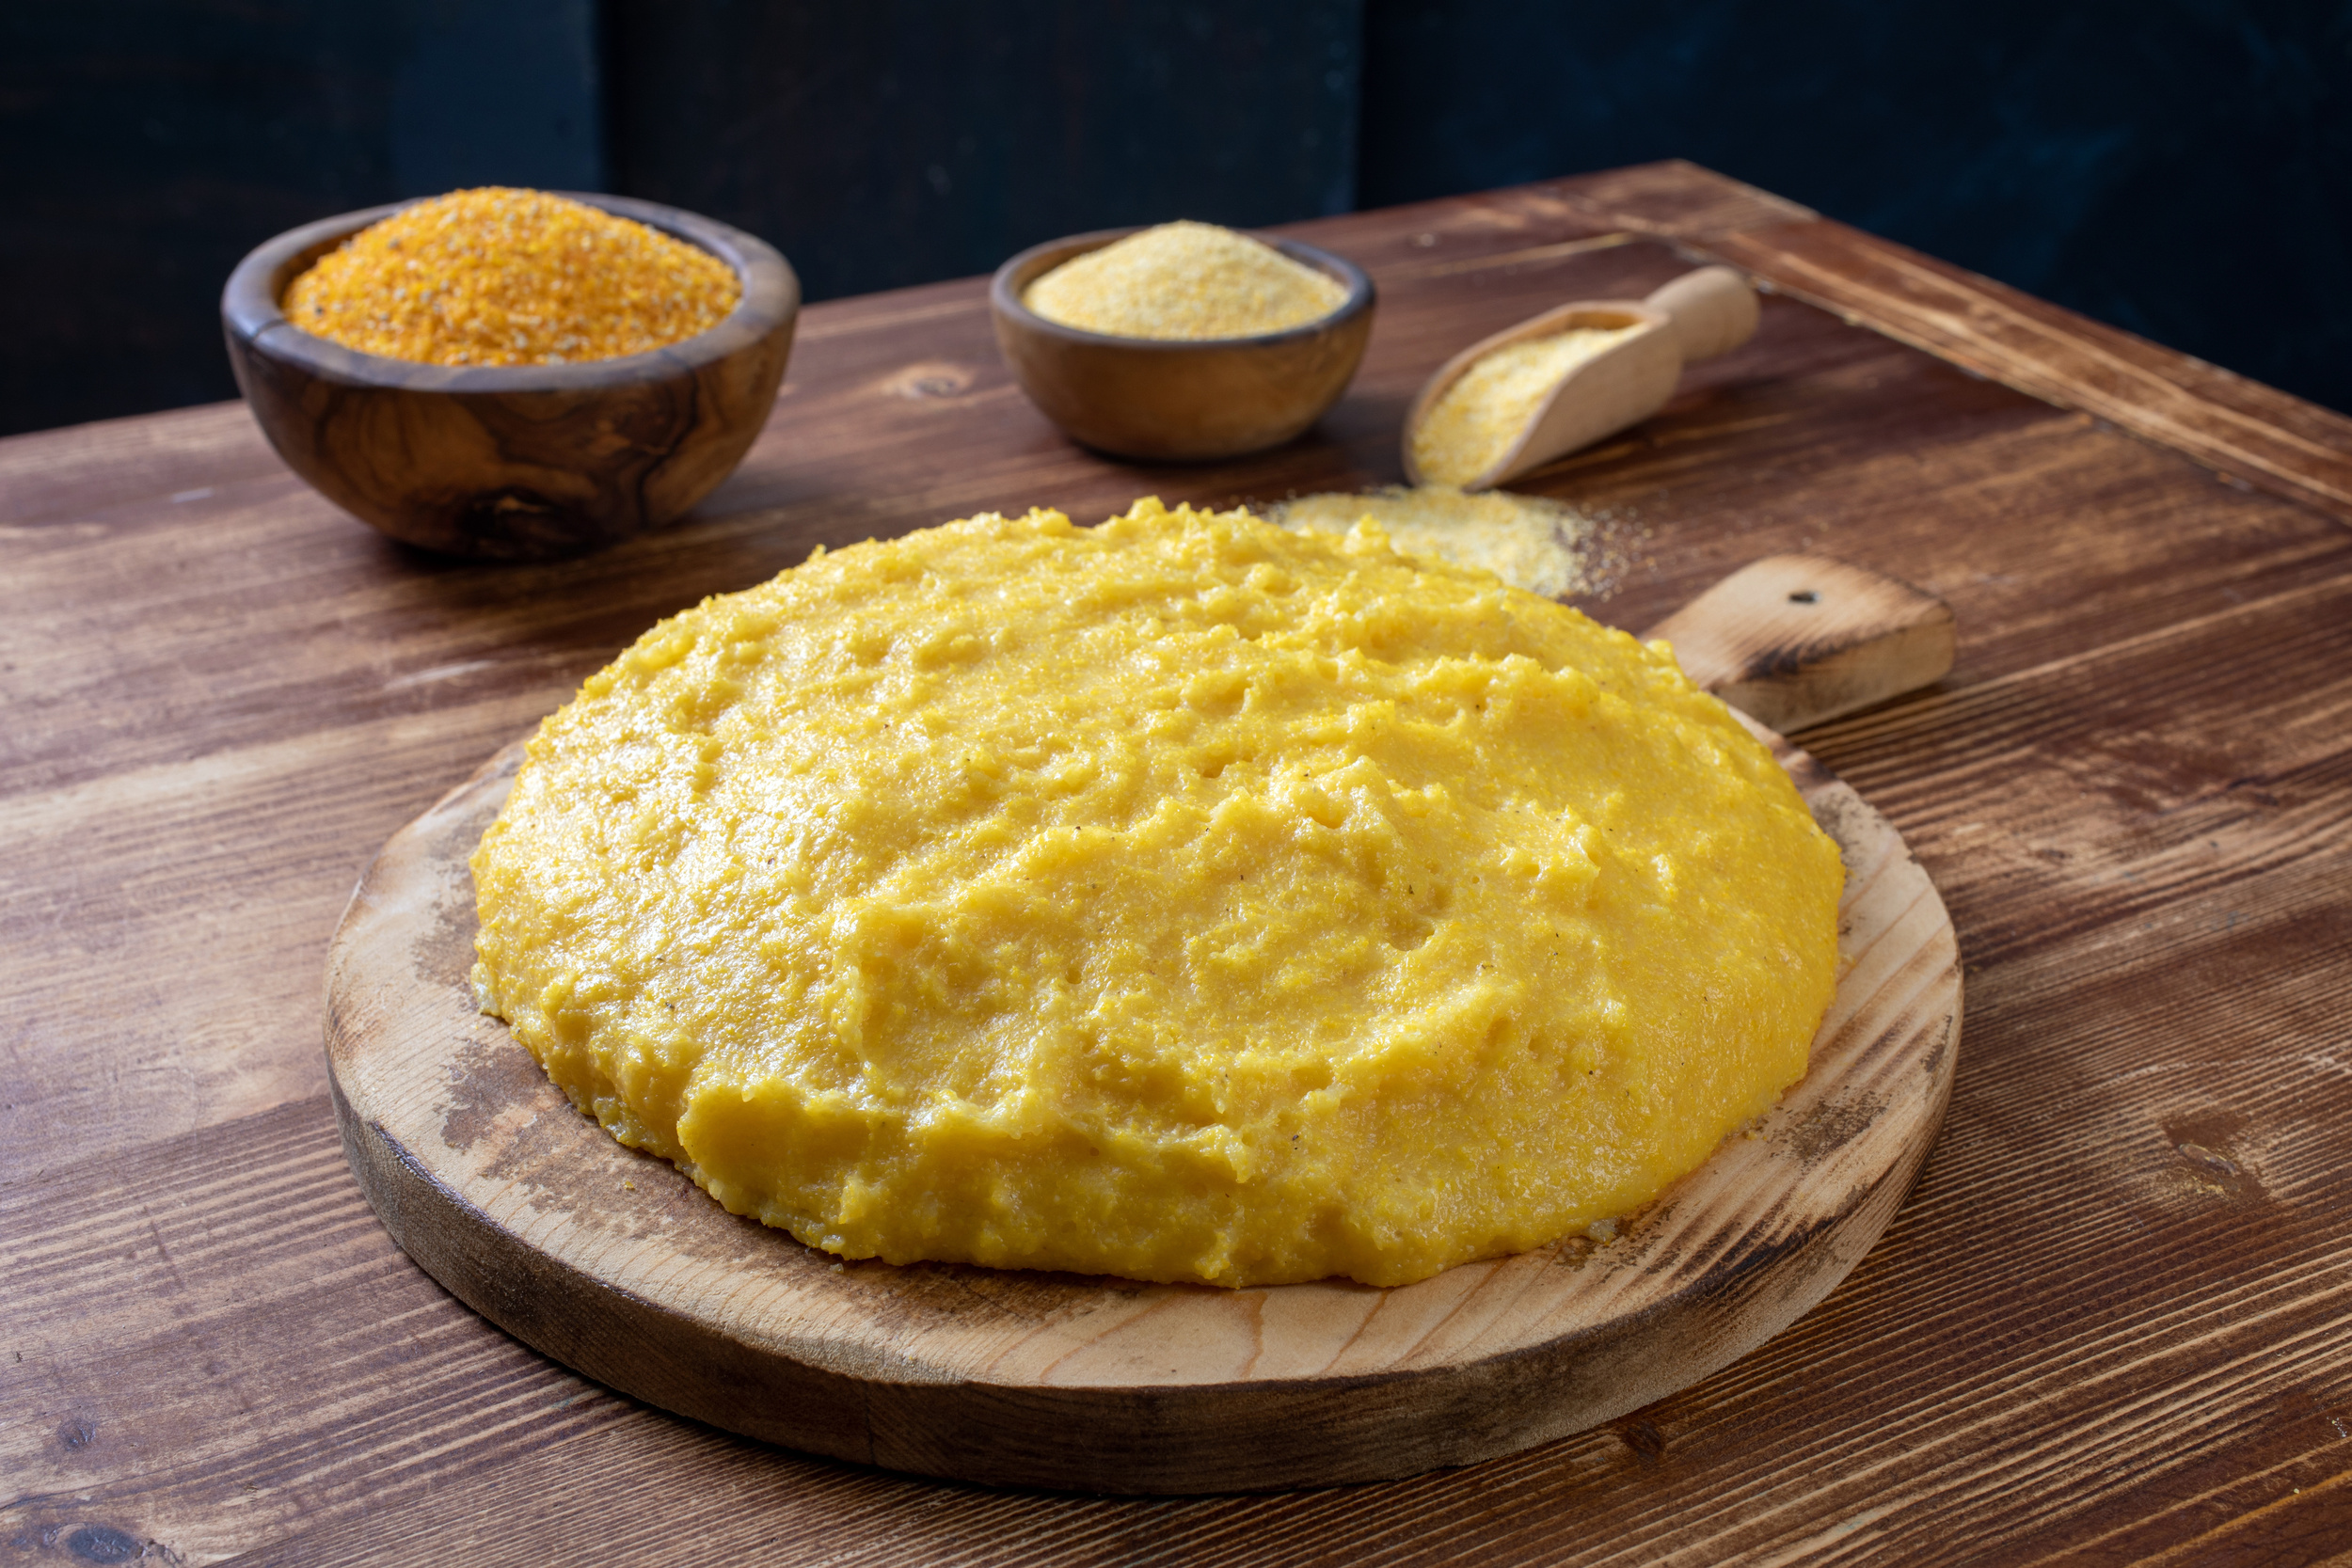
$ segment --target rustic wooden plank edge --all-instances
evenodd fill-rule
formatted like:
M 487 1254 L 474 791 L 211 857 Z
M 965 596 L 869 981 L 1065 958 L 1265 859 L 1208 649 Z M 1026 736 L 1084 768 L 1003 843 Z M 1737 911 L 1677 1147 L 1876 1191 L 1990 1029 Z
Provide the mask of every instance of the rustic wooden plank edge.
M 2308 504 L 2352 524 L 2352 419 L 1812 212 L 1695 165 L 1677 159 L 1558 182 L 1560 198 L 1595 221 L 1670 240 L 1695 259 L 1735 263 L 1783 293 L 2055 405 L 2087 413 L 2198 463 L 2224 478 Z
M 1669 240 L 1704 239 L 1751 229 L 1816 219 L 1820 214 L 1798 203 L 1684 159 L 1668 159 L 1569 178 L 1537 188 L 1592 221 Z
M 2179 453 L 2228 481 L 2250 484 L 2352 523 L 2352 420 L 2283 392 L 2042 302 L 1997 283 L 1825 218 L 1786 230 L 1761 230 L 1723 236 L 1703 247 L 1767 280 L 1777 290 L 2057 406 L 2089 414 L 2136 436 Z

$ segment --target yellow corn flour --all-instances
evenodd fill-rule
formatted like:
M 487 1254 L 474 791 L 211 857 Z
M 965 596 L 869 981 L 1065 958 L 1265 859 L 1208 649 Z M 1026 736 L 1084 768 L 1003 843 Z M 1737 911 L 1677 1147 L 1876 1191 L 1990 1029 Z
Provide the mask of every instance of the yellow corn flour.
M 941 1259 L 1236 1286 L 1343 1275 L 1383 1286 L 1546 1243 L 1645 1204 L 1798 1079 L 1835 982 L 1839 858 L 1769 752 L 1651 645 L 1479 572 L 1395 554 L 1375 526 L 1338 536 L 1145 501 L 1096 529 L 1048 512 L 980 517 L 833 553 L 659 624 L 545 723 L 472 863 L 479 895 L 478 992 L 574 1101 L 625 1142 L 675 1161 L 723 1205 L 847 1258 Z
M 1470 484 L 1493 468 L 1519 439 L 1540 405 L 1564 376 L 1643 329 L 1633 326 L 1619 328 L 1577 328 L 1504 346 L 1480 357 L 1440 395 L 1413 434 L 1413 459 L 1424 480 L 1446 484 Z
M 1022 300 L 1034 313 L 1057 324 L 1106 335 L 1167 341 L 1228 339 L 1262 335 L 1305 325 L 1334 312 L 1346 301 L 1348 291 L 1340 281 L 1253 238 L 1215 225 L 1182 221 L 1147 229 L 1062 263 L 1028 286 Z
M 1267 508 L 1267 519 L 1286 528 L 1310 528 L 1343 533 L 1367 516 L 1402 550 L 1490 572 L 1506 582 L 1548 597 L 1601 592 L 1624 561 L 1595 518 L 1553 499 L 1500 491 L 1466 492 L 1449 483 L 1409 487 L 1394 486 L 1368 493 L 1322 493 L 1291 499 Z

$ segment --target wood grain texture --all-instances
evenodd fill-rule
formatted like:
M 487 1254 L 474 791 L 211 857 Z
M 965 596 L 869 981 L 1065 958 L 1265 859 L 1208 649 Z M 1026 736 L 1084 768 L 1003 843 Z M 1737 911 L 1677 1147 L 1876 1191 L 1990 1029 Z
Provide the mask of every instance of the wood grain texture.
M 469 1306 L 564 1364 L 660 1406 L 803 1450 L 966 1481 L 1128 1494 L 1259 1491 L 1392 1477 L 1489 1458 L 1593 1426 L 1694 1383 L 1778 1332 L 1832 1290 L 1877 1239 L 1915 1176 L 1943 1117 L 1960 1046 L 1961 990 L 1955 937 L 1932 887 L 1886 821 L 1801 753 L 1770 736 L 1845 860 L 1838 992 L 1814 1043 L 1809 1072 L 1749 1134 L 1736 1135 L 1603 1246 L 1583 1236 L 1387 1291 L 1341 1281 L 1231 1291 L 950 1265 L 848 1264 L 722 1209 L 668 1164 L 626 1148 L 573 1107 L 500 1022 L 478 1012 L 470 984 L 475 899 L 465 863 L 503 801 L 523 752 L 518 741 L 389 842 L 361 880 L 328 954 L 326 1051 L 346 1157 L 401 1248 Z
M 735 475 L 681 525 L 579 562 L 498 569 L 427 559 L 353 525 L 279 464 L 240 406 L 221 406 L 0 441 L 0 1562 L 73 1562 L 72 1540 L 246 1563 L 675 1561 L 681 1556 L 828 1563 L 2327 1561 L 2352 1530 L 2352 508 L 2094 415 L 2054 345 L 2048 400 L 1950 362 L 1787 292 L 1797 280 L 1726 252 L 1811 215 L 1689 166 L 1660 165 L 1300 226 L 1375 277 L 1381 313 L 1358 380 L 1313 432 L 1267 455 L 1199 469 L 1109 464 L 1073 448 L 1026 403 L 995 355 L 981 279 L 811 308 L 771 423 Z M 1632 560 L 1596 614 L 1642 628 L 1760 555 L 1823 552 L 1903 578 L 1950 604 L 1963 635 L 1953 671 L 1927 692 L 1811 728 L 1805 746 L 1894 823 L 1946 900 L 1966 968 L 1968 1035 L 1942 1138 L 1881 1243 L 1811 1313 L 1711 1378 L 1603 1427 L 1462 1470 L 1323 1491 L 1204 1499 L 1096 1498 L 926 1481 L 794 1454 L 664 1415 L 569 1372 L 486 1324 L 397 1252 L 342 1163 L 318 1033 L 318 961 L 373 850 L 661 615 L 836 546 L 977 510 L 1043 502 L 1103 517 L 1142 492 L 1207 504 L 1392 482 L 1405 404 L 1454 348 L 1568 298 L 1639 297 L 1704 259 L 1732 259 L 1774 287 L 1753 341 L 1694 370 L 1645 426 L 1532 475 L 1520 487 L 1621 515 Z M 2225 410 L 2203 367 L 2141 345 L 2197 429 L 2263 404 L 2282 431 L 2331 429 L 2336 416 L 2241 383 Z M 1815 266 L 1867 279 L 1879 242 L 1822 229 Z M 2093 328 L 2036 304 L 2054 331 Z
M 1793 732 L 1934 684 L 1951 670 L 1956 653 L 1953 614 L 1946 603 L 1892 578 L 1819 556 L 1783 555 L 1750 563 L 1642 635 L 1672 643 L 1683 671 L 1698 685 L 1768 728 Z
M 1343 257 L 1279 234 L 1264 238 L 1292 260 L 1336 279 L 1347 290 L 1345 300 L 1327 317 L 1281 331 L 1247 339 L 1170 341 L 1120 338 L 1072 327 L 1036 315 L 1024 303 L 1027 288 L 1057 266 L 1138 231 L 1120 228 L 1047 242 L 1008 259 L 991 280 L 989 302 L 998 347 L 1023 389 L 1038 408 L 1073 438 L 1106 454 L 1142 461 L 1195 462 L 1250 454 L 1296 439 L 1338 401 L 1359 367 L 1374 324 L 1375 291 L 1363 270 Z
M 2191 360 L 2119 329 L 2086 320 L 1986 278 L 1825 219 L 1722 238 L 1724 257 L 1771 277 L 1786 292 L 1830 307 L 1975 372 L 2047 400 L 2094 415 L 2229 475 L 2340 510 L 2352 502 L 2352 420 L 2214 366 Z
M 675 522 L 729 474 L 764 426 L 786 366 L 800 302 L 799 283 L 781 255 L 755 236 L 675 208 L 614 196 L 579 198 L 675 235 L 714 254 L 735 270 L 743 289 L 737 308 L 711 330 L 644 354 L 562 365 L 453 367 L 399 360 L 357 351 L 302 331 L 286 320 L 278 301 L 298 274 L 355 232 L 401 210 L 401 202 L 322 220 L 266 241 L 242 261 L 224 288 L 221 316 L 232 368 L 249 408 L 282 459 L 330 499 L 391 537 L 436 551 L 480 560 L 534 561 L 578 554 Z

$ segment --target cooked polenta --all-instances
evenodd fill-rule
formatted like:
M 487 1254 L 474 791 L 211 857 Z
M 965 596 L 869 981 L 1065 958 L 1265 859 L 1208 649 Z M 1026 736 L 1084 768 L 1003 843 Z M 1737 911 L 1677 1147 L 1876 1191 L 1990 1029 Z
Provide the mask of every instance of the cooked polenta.
M 674 1161 L 723 1205 L 844 1257 L 945 1260 L 1238 1286 L 1344 1275 L 1384 1286 L 1543 1243 L 1645 1204 L 1798 1079 L 1835 983 L 1839 857 L 1768 751 L 1652 645 L 1481 573 L 1396 555 L 1373 528 L 1338 537 L 1146 501 L 1095 529 L 1049 512 L 976 518 L 833 553 L 659 624 L 544 724 L 473 863 L 480 909 L 476 990 L 576 1103 L 623 1141 Z

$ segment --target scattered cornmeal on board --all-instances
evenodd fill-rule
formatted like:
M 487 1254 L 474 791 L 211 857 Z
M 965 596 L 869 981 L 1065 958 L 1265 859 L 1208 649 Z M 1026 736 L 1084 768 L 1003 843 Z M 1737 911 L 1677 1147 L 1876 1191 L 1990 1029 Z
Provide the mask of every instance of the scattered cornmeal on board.
M 741 283 L 729 264 L 694 245 L 584 203 L 531 190 L 484 186 L 417 203 L 359 231 L 296 277 L 285 293 L 281 307 L 292 325 L 360 352 L 417 362 L 449 365 L 525 365 L 605 359 L 653 350 L 708 330 L 726 317 L 740 300 Z
M 1365 517 L 1373 520 L 1399 550 L 1490 572 L 1512 585 L 1549 598 L 1607 593 L 1625 563 L 1612 532 L 1601 520 L 1549 499 L 1495 491 L 1470 493 L 1449 484 L 1391 487 L 1369 493 L 1323 493 L 1292 499 L 1266 508 L 1266 518 L 1279 526 L 1344 533 Z
M 1481 357 L 1440 395 L 1413 434 L 1413 457 L 1423 480 L 1457 485 L 1472 483 L 1502 459 L 1525 430 L 1541 402 L 1563 376 L 1643 328 L 1631 326 L 1620 328 L 1580 328 L 1504 346 Z
M 623 1141 L 671 1159 L 724 1205 L 843 1257 L 946 1260 L 1240 1286 L 1343 1275 L 1387 1286 L 1586 1230 L 1647 1202 L 1797 1081 L 1835 984 L 1840 859 L 1768 750 L 1680 673 L 1671 654 L 1480 573 L 1397 555 L 1374 527 L 1340 537 L 1144 501 L 1096 529 L 1050 512 L 979 517 L 833 553 L 659 624 L 543 725 L 471 863 L 480 902 L 476 991 L 574 1101 Z
M 1022 301 L 1033 313 L 1060 325 L 1106 335 L 1156 340 L 1212 340 L 1257 336 L 1306 325 L 1336 311 L 1348 297 L 1345 285 L 1251 237 L 1214 225 L 1182 221 L 1148 229 L 1062 263 L 1028 285 Z

